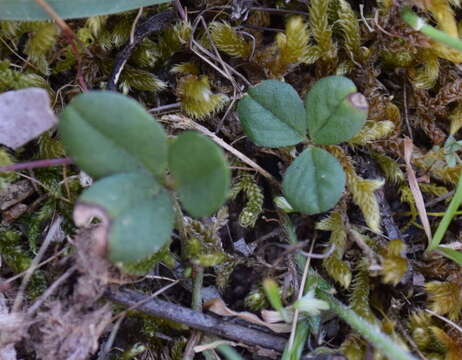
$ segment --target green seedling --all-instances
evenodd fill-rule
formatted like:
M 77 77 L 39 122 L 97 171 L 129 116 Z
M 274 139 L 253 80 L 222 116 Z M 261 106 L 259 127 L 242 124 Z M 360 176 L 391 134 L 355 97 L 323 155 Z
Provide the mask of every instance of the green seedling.
M 439 30 L 428 24 L 426 22 L 423 18 L 421 18 L 409 8 L 406 7 L 401 10 L 401 16 L 405 23 L 407 24 L 417 31 L 419 31 L 436 41 L 458 50 L 462 52 L 462 41 L 459 39 L 450 35 L 443 31 Z
M 230 170 L 222 150 L 210 140 L 196 132 L 188 131 L 181 134 L 169 144 L 164 129 L 145 109 L 134 100 L 113 92 L 97 91 L 80 94 L 65 108 L 60 117 L 59 132 L 66 150 L 80 168 L 97 180 L 91 187 L 82 193 L 74 210 L 74 219 L 77 225 L 84 225 L 95 215 L 103 221 L 104 229 L 100 250 L 105 253 L 113 263 L 122 264 L 139 261 L 162 249 L 169 242 L 174 223 L 177 195 L 185 211 L 195 217 L 210 216 L 221 207 L 229 193 L 230 179 Z
M 274 280 L 270 279 L 265 279 L 263 282 L 263 288 L 268 299 L 271 305 L 275 310 L 279 312 L 283 320 L 290 323 L 290 319 L 288 314 L 282 303 L 281 295 L 281 291 L 278 285 Z
M 311 316 L 316 316 L 320 315 L 322 310 L 329 310 L 329 304 L 326 302 L 315 297 L 315 289 L 311 289 L 301 298 L 294 303 L 293 307 L 298 310 Z
M 454 196 L 445 212 L 443 217 L 426 251 L 429 252 L 434 250 L 452 260 L 462 267 L 462 253 L 448 247 L 440 246 L 446 232 L 462 201 L 462 175 L 461 173 Z M 401 12 L 402 19 L 410 26 L 428 36 L 432 39 L 453 48 L 462 52 L 462 42 L 461 40 L 433 27 L 429 25 L 409 8 L 405 7 Z M 457 141 L 451 134 L 444 144 L 445 159 L 449 167 L 454 167 L 462 162 L 457 153 L 462 147 L 462 141 Z
M 438 251 L 445 256 L 451 259 L 457 263 L 462 266 L 462 253 L 447 247 L 440 246 L 441 241 L 442 241 L 447 230 L 452 220 L 456 214 L 462 202 L 462 172 L 459 176 L 459 180 L 456 189 L 455 193 L 448 207 L 445 212 L 443 217 L 427 249 L 427 253 L 434 250 Z
M 357 314 L 347 306 L 342 303 L 333 296 L 335 292 L 334 288 L 313 269 L 309 268 L 306 282 L 304 286 L 304 296 L 308 300 L 308 304 L 314 305 L 320 310 L 329 307 L 329 311 L 334 312 L 352 328 L 361 335 L 390 359 L 413 360 L 417 360 L 386 334 L 378 328 L 376 324 L 371 323 Z M 281 359 L 284 360 L 296 360 L 301 358 L 303 350 L 310 333 L 319 333 L 319 327 L 321 323 L 320 316 L 315 316 L 311 315 L 303 319 L 299 319 L 296 330 L 293 343 L 288 342 Z M 283 213 L 281 218 L 283 227 L 288 240 L 291 245 L 299 244 L 296 233 L 296 229 L 289 217 Z M 307 259 L 299 254 L 296 254 L 294 258 L 299 272 L 304 271 Z M 322 302 L 311 302 L 312 299 L 324 301 Z M 314 309 L 310 306 L 307 309 Z M 315 293 L 310 293 L 313 289 Z
M 239 116 L 245 133 L 257 145 L 269 147 L 280 147 L 293 146 L 302 142 L 309 146 L 294 160 L 285 173 L 282 185 L 284 196 L 294 210 L 311 215 L 324 212 L 334 207 L 341 197 L 345 186 L 345 174 L 338 160 L 328 152 L 313 145 L 334 145 L 350 139 L 357 134 L 367 120 L 368 104 L 365 97 L 359 92 L 352 81 L 342 76 L 331 76 L 319 80 L 308 93 L 303 103 L 294 88 L 286 83 L 274 80 L 266 80 L 248 91 L 247 96 L 240 100 L 238 107 Z
M 106 15 L 130 10 L 142 7 L 168 2 L 168 0 L 100 0 L 96 1 L 92 0 L 47 0 L 46 2 L 62 19 L 73 18 L 81 18 L 100 15 Z M 38 3 L 36 0 L 0 0 L 0 20 L 7 20 L 34 21 L 41 20 L 49 20 L 50 16 Z

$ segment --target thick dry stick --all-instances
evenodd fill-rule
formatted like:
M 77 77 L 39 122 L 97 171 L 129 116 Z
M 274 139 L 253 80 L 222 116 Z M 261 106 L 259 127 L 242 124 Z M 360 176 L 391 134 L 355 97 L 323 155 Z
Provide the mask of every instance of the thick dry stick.
M 130 57 L 133 51 L 142 40 L 154 32 L 162 30 L 171 23 L 175 16 L 174 12 L 170 10 L 167 10 L 154 15 L 138 26 L 136 28 L 133 39 L 116 57 L 115 64 L 107 85 L 107 90 L 116 91 L 116 85 L 123 69 L 126 63 Z
M 184 324 L 192 328 L 216 335 L 223 338 L 230 339 L 254 346 L 258 346 L 279 351 L 283 351 L 287 339 L 277 336 L 269 334 L 225 321 L 213 316 L 204 314 L 181 306 L 157 299 L 152 299 L 137 307 L 137 310 L 155 316 Z M 105 295 L 108 299 L 127 306 L 131 306 L 145 299 L 146 295 L 130 290 L 124 290 L 122 291 L 110 291 Z

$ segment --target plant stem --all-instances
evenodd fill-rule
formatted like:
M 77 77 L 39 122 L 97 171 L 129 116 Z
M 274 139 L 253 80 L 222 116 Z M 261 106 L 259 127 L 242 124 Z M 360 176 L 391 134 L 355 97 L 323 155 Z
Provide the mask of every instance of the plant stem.
M 288 239 L 289 244 L 294 245 L 298 244 L 298 239 L 296 233 L 296 229 L 292 222 L 287 214 L 282 212 L 283 211 L 278 211 L 278 215 L 282 222 L 282 226 L 284 231 L 287 236 L 287 241 Z M 296 252 L 294 256 L 300 274 L 303 274 L 306 262 L 307 261 L 305 257 L 297 252 Z
M 192 298 L 192 309 L 196 311 L 202 311 L 202 303 L 201 290 L 203 285 L 204 273 L 204 269 L 202 266 L 198 265 L 194 265 L 193 268 L 193 273 L 194 277 L 193 281 Z
M 176 229 L 177 229 L 179 234 L 181 245 L 181 256 L 184 260 L 186 257 L 186 247 L 187 235 L 186 228 L 185 228 L 183 215 L 180 204 L 174 194 L 172 194 L 171 197 L 175 214 Z
M 217 349 L 226 359 L 231 360 L 243 360 L 243 359 L 236 350 L 234 350 L 231 346 L 227 345 L 221 345 L 217 347 Z
M 324 292 L 319 292 L 318 294 L 319 298 L 328 302 L 331 310 L 333 311 L 349 325 L 376 348 L 389 358 L 395 360 L 417 360 L 411 354 L 403 350 L 399 345 L 394 342 L 375 325 L 368 322 L 359 316 L 353 311 L 336 299 L 331 295 Z
M 311 332 L 311 327 L 309 321 L 304 321 L 299 323 L 298 321 L 293 342 L 292 347 L 286 346 L 282 355 L 281 360 L 296 360 L 300 359 L 307 339 Z
M 424 19 L 421 18 L 409 8 L 405 7 L 401 12 L 401 16 L 404 22 L 416 30 L 421 32 L 436 41 L 458 50 L 462 52 L 462 42 L 461 40 L 450 35 L 427 24 Z
M 449 225 L 456 213 L 462 201 L 462 172 L 461 172 L 455 194 L 450 203 L 440 223 L 439 224 L 437 229 L 428 248 L 427 247 L 427 252 L 436 249 L 439 245 L 443 238 Z
M 192 302 L 191 306 L 194 311 L 202 312 L 202 302 L 201 291 L 203 283 L 204 275 L 204 269 L 201 265 L 193 264 L 193 281 L 192 298 Z M 195 356 L 194 348 L 200 341 L 202 337 L 202 333 L 197 330 L 193 330 L 190 336 L 183 355 L 183 360 L 193 360 Z
M 49 4 L 44 0 L 35 0 L 36 3 L 55 21 L 58 26 L 63 32 L 67 41 L 71 48 L 73 54 L 77 60 L 77 78 L 83 91 L 88 91 L 87 85 L 82 74 L 82 69 L 81 65 L 82 57 L 77 45 L 78 41 L 82 45 L 79 40 L 77 36 L 69 26 Z
M 280 187 L 280 183 L 268 172 L 248 157 L 227 143 L 222 139 L 209 130 L 205 127 L 195 122 L 191 119 L 187 117 L 179 115 L 167 115 L 160 118 L 165 121 L 166 121 L 175 125 L 179 128 L 188 129 L 192 129 L 196 130 L 209 137 L 222 148 L 230 153 L 240 160 L 248 165 L 267 179 L 274 185 L 278 188 Z
M 40 160 L 14 164 L 0 167 L 0 173 L 4 172 L 17 171 L 27 169 L 39 168 L 51 166 L 55 166 L 68 165 L 74 162 L 69 158 L 58 158 L 55 159 Z
M 302 322 L 297 322 L 295 331 L 291 331 L 291 336 L 284 350 L 281 360 L 296 360 L 300 359 L 307 340 L 311 332 L 311 327 L 308 321 L 304 321 Z M 282 226 L 287 236 L 288 242 L 294 245 L 298 243 L 298 239 L 296 233 L 296 229 L 289 217 L 286 213 L 279 211 L 279 216 L 282 222 Z M 302 273 L 305 280 L 303 281 L 303 293 L 309 290 L 308 282 L 306 282 L 306 267 L 309 266 L 306 258 L 302 255 L 296 252 L 294 256 L 298 268 L 301 274 Z

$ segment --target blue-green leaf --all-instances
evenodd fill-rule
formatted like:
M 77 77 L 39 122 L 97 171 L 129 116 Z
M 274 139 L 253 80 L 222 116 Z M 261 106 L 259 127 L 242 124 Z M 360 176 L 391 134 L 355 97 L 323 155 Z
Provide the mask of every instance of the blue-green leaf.
M 324 212 L 334 207 L 341 197 L 345 186 L 345 174 L 340 164 L 336 158 L 323 149 L 317 148 L 311 148 L 305 150 L 294 160 L 285 173 L 282 186 L 284 195 L 295 210 L 311 215 Z
M 98 178 L 116 173 L 136 171 L 146 169 L 157 176 L 162 176 L 166 168 L 167 162 L 167 146 L 166 135 L 161 125 L 137 102 L 123 95 L 114 92 L 104 91 L 95 91 L 78 95 L 64 110 L 60 117 L 59 133 L 65 147 L 66 151 L 79 166 L 93 177 Z
M 168 2 L 170 0 L 47 0 L 46 2 L 58 13 L 60 17 L 64 19 L 71 18 L 79 18 L 117 13 L 142 7 Z M 33 0 L 0 0 L 0 19 L 5 20 L 36 21 L 34 20 L 47 20 L 51 17 Z
M 169 242 L 173 226 L 173 210 L 169 194 L 156 181 L 152 176 L 144 173 L 122 173 L 107 177 L 96 182 L 88 189 L 83 192 L 79 199 L 74 211 L 74 219 L 77 225 L 81 225 L 94 215 L 102 218 L 107 228 L 104 241 L 108 258 L 115 263 L 124 263 L 142 260 L 158 251 Z
M 280 81 L 272 80 L 266 80 L 253 88 L 249 89 L 247 95 L 240 100 L 238 106 L 239 117 L 245 133 L 257 146 L 277 147 L 294 145 L 300 142 L 305 138 L 306 130 L 306 117 L 303 103 L 294 88 L 288 84 Z
M 195 132 L 188 131 L 181 134 L 170 147 L 169 156 L 169 161 L 170 169 L 175 179 L 178 195 L 183 206 L 193 217 L 202 217 L 211 215 L 223 205 L 229 192 L 230 180 L 230 172 L 228 164 L 222 150 L 217 145 L 207 138 Z
M 367 118 L 368 112 L 368 104 L 366 99 L 361 93 L 357 92 L 356 86 L 350 79 L 340 76 L 330 76 L 321 79 L 314 85 L 305 98 L 305 105 L 307 117 L 307 122 L 310 138 L 317 144 L 338 144 L 348 140 L 357 134 L 364 124 Z

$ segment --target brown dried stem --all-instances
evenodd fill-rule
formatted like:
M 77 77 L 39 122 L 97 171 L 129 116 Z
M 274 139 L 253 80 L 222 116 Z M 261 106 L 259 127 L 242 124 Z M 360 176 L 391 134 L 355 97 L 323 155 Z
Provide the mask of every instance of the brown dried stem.
M 213 316 L 201 313 L 179 305 L 156 299 L 149 299 L 136 309 L 150 315 L 184 324 L 192 328 L 224 338 L 230 339 L 250 345 L 258 346 L 279 351 L 283 350 L 286 342 L 285 338 L 277 336 L 258 330 L 228 322 Z M 121 291 L 109 291 L 105 296 L 110 300 L 126 306 L 131 306 L 147 298 L 145 295 L 135 291 L 129 290 Z

